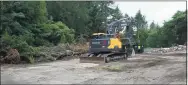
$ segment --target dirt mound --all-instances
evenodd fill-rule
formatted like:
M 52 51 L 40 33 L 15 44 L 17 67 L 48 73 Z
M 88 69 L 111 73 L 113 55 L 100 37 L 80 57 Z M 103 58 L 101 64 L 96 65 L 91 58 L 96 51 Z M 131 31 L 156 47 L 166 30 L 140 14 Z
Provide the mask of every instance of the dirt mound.
M 1 63 L 6 62 L 4 63 L 17 64 L 20 62 L 20 56 L 19 52 L 15 49 L 10 49 L 7 53 L 7 55 L 3 58 L 1 58 Z

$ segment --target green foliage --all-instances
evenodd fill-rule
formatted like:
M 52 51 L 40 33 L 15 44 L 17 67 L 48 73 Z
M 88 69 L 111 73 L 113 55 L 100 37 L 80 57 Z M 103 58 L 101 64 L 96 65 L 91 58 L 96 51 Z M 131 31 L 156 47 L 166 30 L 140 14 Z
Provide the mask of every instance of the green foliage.
M 28 45 L 26 41 L 25 42 L 24 38 L 21 37 L 23 36 L 12 36 L 8 35 L 7 31 L 2 37 L 3 44 L 4 43 L 5 43 L 11 47 L 17 49 L 18 49 L 18 51 L 22 53 L 23 52 L 30 52 L 32 47 Z
M 33 34 L 28 34 L 30 33 L 26 34 L 20 37 L 21 39 L 25 40 L 25 42 L 29 45 L 33 45 L 33 43 L 35 40 L 33 36 Z
M 154 29 L 156 27 L 154 21 L 150 24 L 150 29 Z
M 157 47 L 157 42 L 159 41 L 158 38 L 157 30 L 155 29 L 150 30 L 150 33 L 147 34 L 149 35 L 148 38 L 146 40 L 148 46 L 151 47 Z
M 118 20 L 122 18 L 123 18 L 123 16 L 121 12 L 117 6 L 113 11 L 112 9 L 112 13 L 111 11 L 112 15 L 111 13 L 112 19 L 109 20 L 112 21 Z
M 159 29 L 151 29 L 149 35 L 148 39 L 147 40 L 148 45 L 151 47 L 167 47 L 171 46 L 175 44 L 184 44 L 186 41 L 186 31 L 187 33 L 186 24 L 186 11 L 176 11 L 178 12 L 173 15 L 175 16 L 172 16 L 172 19 L 164 23 L 164 26 L 160 27 L 158 26 L 154 27 Z
M 113 18 L 120 18 L 118 17 L 122 15 L 121 14 L 119 10 L 119 8 L 113 9 L 109 7 L 113 2 L 109 1 L 101 1 L 83 2 L 76 1 L 72 2 L 64 2 L 57 1 L 53 2 L 47 2 L 47 8 L 50 19 L 51 19 L 57 22 L 57 21 L 61 21 L 66 24 L 69 28 L 71 28 L 75 30 L 75 36 L 80 36 L 84 34 L 84 36 L 89 36 L 94 32 L 98 32 L 100 31 L 105 32 L 107 21 L 107 17 L 111 16 L 109 15 L 114 15 Z M 57 10 L 54 10 L 55 9 Z
M 10 2 L 6 1 L 8 2 L 1 2 L 2 11 L 1 12 L 1 18 L 2 16 L 1 23 L 1 27 L 0 32 L 2 36 L 2 40 L 5 45 L 5 43 L 12 48 L 17 48 L 21 54 L 25 52 L 32 52 L 32 47 L 37 46 L 52 46 L 52 44 L 56 45 L 60 43 L 74 43 L 75 41 L 75 35 L 79 36 L 83 35 L 84 37 L 89 35 L 93 32 L 101 28 L 104 30 L 105 26 L 106 23 L 102 23 L 106 21 L 108 16 L 113 12 L 113 14 L 121 14 L 118 12 L 120 12 L 118 8 L 114 10 L 108 7 L 108 6 L 113 3 L 109 1 L 93 2 L 48 2 L 42 1 L 36 2 L 38 1 L 30 2 L 22 2 L 18 1 Z M 50 19 L 49 21 L 47 18 L 48 16 Z
M 90 28 L 91 32 L 98 32 L 100 31 L 105 32 L 107 21 L 107 16 L 108 18 L 111 14 L 112 17 L 112 14 L 120 14 L 118 13 L 113 13 L 115 12 L 119 12 L 117 7 L 116 11 L 108 6 L 114 2 L 106 1 L 95 1 L 93 2 L 89 2 L 88 9 L 89 7 L 89 17 L 90 19 L 88 23 L 91 24 L 87 27 Z
M 44 39 L 42 39 L 38 37 L 36 37 L 34 42 L 33 43 L 34 46 L 53 46 L 53 43 L 51 43 L 48 41 Z
M 62 43 L 73 43 L 74 41 L 74 31 L 73 29 L 69 29 L 64 23 L 60 22 L 55 22 L 57 23 L 51 23 L 43 24 L 43 26 L 41 27 L 43 31 L 43 33 L 41 33 L 41 36 L 50 42 L 56 45 L 61 42 Z
M 140 44 L 145 45 L 143 46 L 147 47 L 146 39 L 148 38 L 148 29 L 138 29 L 138 32 L 137 37 L 138 35 L 137 41 L 140 40 Z
M 47 7 L 49 15 L 53 18 L 54 21 L 61 21 L 65 23 L 68 27 L 73 28 L 76 32 L 77 30 L 77 35 L 84 33 L 87 33 L 87 31 L 84 31 L 88 29 L 86 25 L 89 19 L 88 11 L 89 11 L 86 7 L 87 3 L 86 5 L 87 2 L 71 2 L 73 1 L 69 2 L 70 1 L 64 2 L 58 1 L 56 2 L 47 2 Z
M 47 20 L 47 15 L 46 2 L 44 1 L 33 1 L 31 2 L 24 2 L 23 4 L 23 8 L 24 6 L 25 10 L 30 10 L 26 12 L 25 12 L 28 16 L 29 14 L 28 19 L 29 19 L 33 20 L 30 22 L 37 24 L 45 23 Z
M 187 26 L 186 19 L 186 12 L 177 11 L 170 21 L 165 22 L 163 27 L 161 28 L 163 28 L 163 32 L 164 38 L 165 41 L 162 41 L 166 44 L 165 45 L 171 46 L 173 44 L 184 44 L 186 41 L 186 31 L 187 33 L 186 24 Z
M 145 16 L 141 14 L 141 13 L 140 9 L 136 14 L 134 20 L 135 18 L 135 24 L 138 29 L 147 28 L 147 21 L 145 20 Z

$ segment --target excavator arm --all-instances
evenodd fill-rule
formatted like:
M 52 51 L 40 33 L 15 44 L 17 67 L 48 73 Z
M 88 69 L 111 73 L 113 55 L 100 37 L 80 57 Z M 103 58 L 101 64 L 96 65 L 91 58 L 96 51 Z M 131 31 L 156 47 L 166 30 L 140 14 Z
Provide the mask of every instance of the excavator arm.
M 118 33 L 122 31 L 129 30 L 127 28 L 130 24 L 131 20 L 128 18 L 122 18 L 122 19 L 115 21 L 114 21 L 109 24 L 108 25 L 107 30 L 107 34 L 114 34 Z

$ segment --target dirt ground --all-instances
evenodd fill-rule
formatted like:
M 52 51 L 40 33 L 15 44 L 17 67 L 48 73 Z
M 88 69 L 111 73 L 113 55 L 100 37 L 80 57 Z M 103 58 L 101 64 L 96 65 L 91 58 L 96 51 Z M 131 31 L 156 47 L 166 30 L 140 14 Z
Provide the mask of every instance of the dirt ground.
M 28 65 L 2 65 L 1 68 L 1 83 L 4 84 L 186 84 L 186 51 L 180 51 L 182 52 L 167 53 L 162 55 L 158 54 L 137 54 L 136 56 L 132 57 L 127 60 L 123 60 L 104 64 L 82 63 L 79 63 L 79 59 L 73 59 L 66 61 L 60 60 L 48 63 L 44 63 Z

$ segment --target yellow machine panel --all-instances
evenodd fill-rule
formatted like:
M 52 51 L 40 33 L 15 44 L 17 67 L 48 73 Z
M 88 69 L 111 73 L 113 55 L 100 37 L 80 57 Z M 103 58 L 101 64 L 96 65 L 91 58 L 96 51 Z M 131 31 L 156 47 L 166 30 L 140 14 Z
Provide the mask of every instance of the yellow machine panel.
M 117 38 L 111 38 L 110 41 L 110 46 L 109 44 L 108 49 L 114 49 L 115 46 L 119 47 L 117 48 L 122 48 L 122 42 Z

